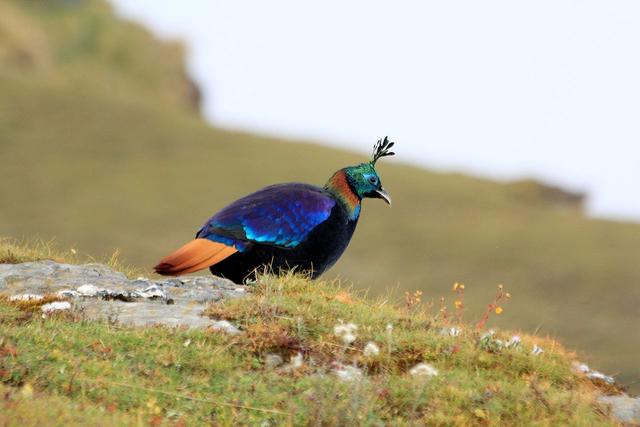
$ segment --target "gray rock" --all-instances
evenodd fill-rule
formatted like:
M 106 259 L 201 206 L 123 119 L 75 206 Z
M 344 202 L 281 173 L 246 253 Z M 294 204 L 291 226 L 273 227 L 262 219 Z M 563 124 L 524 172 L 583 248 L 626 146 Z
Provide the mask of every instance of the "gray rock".
M 211 325 L 212 329 L 222 331 L 231 335 L 237 335 L 241 333 L 241 331 L 227 320 L 220 320 L 216 321 Z
M 276 368 L 282 365 L 284 362 L 283 358 L 280 355 L 276 354 L 267 354 L 265 357 L 264 363 L 266 368 L 271 369 Z
M 611 376 L 606 375 L 598 371 L 592 371 L 586 374 L 587 378 L 588 378 L 595 381 L 601 381 L 605 382 L 609 384 L 615 384 L 615 379 Z
M 80 310 L 90 319 L 105 319 L 129 325 L 161 324 L 171 326 L 185 325 L 189 327 L 212 327 L 231 334 L 236 334 L 242 332 L 229 322 L 223 323 L 201 316 L 202 312 L 210 302 L 217 302 L 225 299 L 246 296 L 246 289 L 228 280 L 212 276 L 198 276 L 153 280 L 142 277 L 132 280 L 102 264 L 75 265 L 58 263 L 53 261 L 38 261 L 19 264 L 0 264 L 0 293 L 8 295 L 12 299 L 41 299 L 44 294 L 51 294 L 70 299 L 73 303 L 74 308 Z
M 589 379 L 595 382 L 604 382 L 610 384 L 615 384 L 615 379 L 611 376 L 606 375 L 601 372 L 596 370 L 592 370 L 587 364 L 578 362 L 574 362 L 573 367 L 576 372 L 583 374 Z
M 633 398 L 623 394 L 624 395 L 602 396 L 598 398 L 600 403 L 609 407 L 611 414 L 615 419 L 617 421 L 626 425 L 640 425 L 640 397 Z
M 58 311 L 70 310 L 71 308 L 71 304 L 67 301 L 56 301 L 42 305 L 41 310 L 44 313 L 50 313 Z
M 104 291 L 92 284 L 87 284 L 81 286 L 77 288 L 76 292 L 78 296 L 86 296 L 88 297 L 97 296 L 99 292 Z M 66 291 L 60 291 L 64 293 Z

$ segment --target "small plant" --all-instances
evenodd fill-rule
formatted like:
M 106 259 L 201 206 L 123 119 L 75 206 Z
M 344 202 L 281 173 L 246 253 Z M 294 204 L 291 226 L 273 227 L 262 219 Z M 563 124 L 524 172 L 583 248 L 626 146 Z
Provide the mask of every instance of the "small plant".
M 476 330 L 479 331 L 484 328 L 492 313 L 499 315 L 504 311 L 500 303 L 507 300 L 511 297 L 510 293 L 505 291 L 503 285 L 499 284 L 497 287 L 497 292 L 492 302 L 488 305 L 486 310 L 484 314 L 480 320 L 476 324 Z
M 334 327 L 334 332 L 335 336 L 339 338 L 345 346 L 349 346 L 355 342 L 357 338 L 358 325 L 351 323 L 343 323 L 341 322 Z
M 452 288 L 452 290 L 456 296 L 454 303 L 455 309 L 454 315 L 457 323 L 460 324 L 463 322 L 464 306 L 464 295 L 465 285 L 457 282 L 455 282 Z
M 446 304 L 446 301 L 444 297 L 441 297 L 439 301 L 440 305 L 439 314 L 439 320 L 441 320 L 446 326 L 449 322 L 449 315 Z
M 421 298 L 423 293 L 418 290 L 413 293 L 405 292 L 405 306 L 408 311 L 411 311 L 413 308 L 421 303 Z

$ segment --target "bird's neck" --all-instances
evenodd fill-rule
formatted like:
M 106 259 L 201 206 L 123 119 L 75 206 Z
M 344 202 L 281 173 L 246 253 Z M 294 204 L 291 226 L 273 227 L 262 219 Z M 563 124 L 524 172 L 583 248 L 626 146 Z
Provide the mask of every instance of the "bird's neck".
M 350 220 L 357 220 L 359 216 L 361 207 L 361 199 L 353 190 L 348 181 L 348 179 L 344 170 L 339 170 L 329 179 L 324 188 L 334 196 L 343 206 L 346 210 Z

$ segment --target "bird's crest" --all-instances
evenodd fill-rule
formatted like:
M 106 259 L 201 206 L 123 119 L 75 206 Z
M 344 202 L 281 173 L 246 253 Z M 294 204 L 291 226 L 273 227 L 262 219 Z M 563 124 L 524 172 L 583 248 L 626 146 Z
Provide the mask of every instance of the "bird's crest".
M 386 138 L 378 140 L 374 146 L 373 151 L 372 159 L 370 163 L 375 166 L 376 161 L 381 158 L 387 156 L 392 156 L 396 153 L 388 151 L 393 147 L 395 143 L 390 141 L 389 140 L 388 136 L 384 136 Z

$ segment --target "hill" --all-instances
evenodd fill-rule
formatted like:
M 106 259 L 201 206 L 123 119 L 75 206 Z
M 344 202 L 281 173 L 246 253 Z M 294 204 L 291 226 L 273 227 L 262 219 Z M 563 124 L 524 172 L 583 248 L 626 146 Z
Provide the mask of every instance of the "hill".
M 291 141 L 211 127 L 196 114 L 197 91 L 184 75 L 182 48 L 177 44 L 157 41 L 141 27 L 115 19 L 109 7 L 101 1 L 11 1 L 0 2 L 0 171 L 0 236 L 55 238 L 61 245 L 100 257 L 119 249 L 126 263 L 147 267 L 193 235 L 197 227 L 212 213 L 234 199 L 270 183 L 294 181 L 323 184 L 335 169 L 365 160 L 362 154 L 331 149 L 302 141 Z M 537 184 L 504 184 L 457 174 L 436 173 L 402 164 L 402 141 L 398 141 L 397 158 L 380 162 L 379 172 L 394 201 L 393 208 L 367 200 L 353 243 L 328 277 L 338 275 L 378 295 L 393 287 L 399 295 L 421 289 L 426 300 L 447 296 L 452 282 L 466 283 L 468 317 L 478 316 L 485 310 L 482 296 L 503 282 L 514 294 L 497 324 L 560 337 L 571 348 L 588 351 L 593 363 L 609 373 L 619 373 L 620 382 L 638 381 L 640 373 L 636 357 L 640 342 L 636 329 L 640 316 L 636 306 L 640 296 L 640 225 L 586 218 L 575 203 L 559 203 Z
M 227 297 L 211 300 L 205 313 L 217 322 L 201 319 L 211 327 L 134 327 L 123 313 L 127 305 L 166 321 L 158 309 L 199 302 L 201 295 L 190 301 L 140 301 L 141 296 L 118 301 L 98 297 L 83 280 L 97 280 L 108 289 L 121 284 L 118 274 L 101 265 L 72 266 L 58 263 L 59 272 L 76 285 L 54 275 L 50 283 L 33 282 L 24 266 L 2 265 L 0 281 L 0 409 L 0 422 L 5 425 L 252 425 L 615 425 L 598 396 L 619 391 L 604 379 L 595 379 L 576 368 L 578 361 L 557 342 L 532 336 L 485 330 L 492 314 L 480 323 L 467 322 L 461 309 L 435 313 L 415 295 L 399 306 L 384 298 L 367 298 L 336 281 L 314 281 L 297 276 L 262 276 L 245 288 L 232 285 Z M 33 260 L 53 255 L 48 248 L 26 248 L 0 243 L 0 260 Z M 152 287 L 167 297 L 166 292 L 179 299 L 184 290 L 156 283 Z M 108 317 L 96 320 L 88 308 L 103 304 Z M 54 262 L 28 264 L 32 275 L 41 267 L 51 272 Z M 184 306 L 169 317 L 186 320 Z

